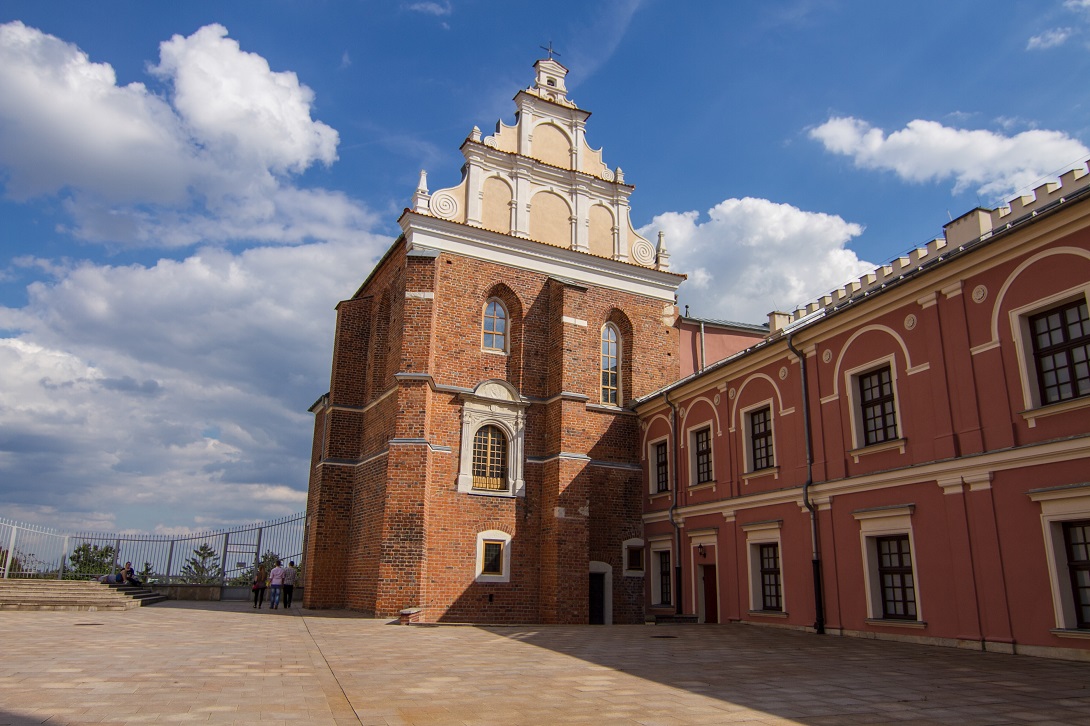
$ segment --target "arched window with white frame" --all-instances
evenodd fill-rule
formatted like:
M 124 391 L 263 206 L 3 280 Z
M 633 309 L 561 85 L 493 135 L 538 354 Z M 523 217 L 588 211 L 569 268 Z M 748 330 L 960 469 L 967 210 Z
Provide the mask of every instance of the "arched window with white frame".
M 621 405 L 620 347 L 621 339 L 618 329 L 611 323 L 606 323 L 601 330 L 601 352 L 600 359 L 601 381 L 601 403 L 611 405 Z
M 493 298 L 488 300 L 485 306 L 482 322 L 482 350 L 493 352 L 507 352 L 508 336 L 508 313 L 506 308 L 500 300 Z

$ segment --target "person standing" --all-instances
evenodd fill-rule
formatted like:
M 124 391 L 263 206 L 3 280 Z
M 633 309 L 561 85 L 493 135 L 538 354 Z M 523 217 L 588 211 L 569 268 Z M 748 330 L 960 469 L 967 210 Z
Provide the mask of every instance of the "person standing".
M 254 577 L 252 588 L 254 599 L 254 608 L 260 609 L 262 605 L 266 587 L 267 575 L 265 567 L 262 563 L 258 567 Z
M 294 561 L 289 561 L 288 567 L 284 569 L 283 599 L 285 608 L 290 608 L 292 603 L 294 587 L 297 577 L 297 572 Z
M 281 560 L 277 560 L 276 565 L 269 574 L 271 591 L 270 594 L 270 609 L 277 609 L 279 605 L 283 583 L 284 571 Z

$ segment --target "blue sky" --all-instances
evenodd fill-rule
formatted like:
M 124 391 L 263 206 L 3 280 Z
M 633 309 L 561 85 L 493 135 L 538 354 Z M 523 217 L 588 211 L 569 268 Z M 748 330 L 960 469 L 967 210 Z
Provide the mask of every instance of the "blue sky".
M 633 184 L 632 221 L 649 237 L 665 230 L 674 270 L 690 274 L 679 296 L 695 315 L 761 323 L 771 309 L 790 309 L 941 233 L 943 223 L 979 205 L 993 206 L 1090 156 L 1090 0 L 989 3 L 804 1 L 768 3 L 557 1 L 545 4 L 478 0 L 318 2 L 148 3 L 8 2 L 0 9 L 0 515 L 63 527 L 170 532 L 196 530 L 301 511 L 305 506 L 312 401 L 328 389 L 335 302 L 349 297 L 393 238 L 422 168 L 433 190 L 458 182 L 461 143 L 475 124 L 488 135 L 499 118 L 511 123 L 513 94 L 532 83 L 532 65 L 550 40 L 568 69 L 569 97 L 592 112 L 587 139 Z

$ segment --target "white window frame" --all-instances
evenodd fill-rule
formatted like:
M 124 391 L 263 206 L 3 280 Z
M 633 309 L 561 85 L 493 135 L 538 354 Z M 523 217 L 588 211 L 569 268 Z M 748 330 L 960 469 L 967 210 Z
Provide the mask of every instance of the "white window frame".
M 775 408 L 773 398 L 768 399 L 748 406 L 740 411 L 742 417 L 744 436 L 743 455 L 744 473 L 748 475 L 759 475 L 767 473 L 775 473 L 778 469 L 776 438 Z M 751 419 L 753 414 L 766 408 L 769 412 L 769 422 L 772 445 L 772 465 L 762 469 L 755 469 L 752 448 L 753 440 L 752 436 Z
M 641 538 L 632 538 L 625 540 L 622 544 L 623 577 L 644 577 L 648 566 L 647 558 L 648 552 L 645 546 L 645 541 Z M 630 551 L 634 549 L 639 549 L 641 553 L 643 567 L 638 570 L 630 568 Z
M 524 464 L 525 424 L 527 402 L 523 401 L 513 386 L 503 381 L 493 379 L 480 383 L 473 392 L 460 394 L 463 401 L 462 428 L 457 485 L 458 492 L 481 496 L 520 497 L 525 496 Z M 507 436 L 507 488 L 500 490 L 473 489 L 473 443 L 477 431 L 488 425 L 494 425 Z
M 858 464 L 858 456 L 856 452 L 871 452 L 897 448 L 904 454 L 906 438 L 902 420 L 902 400 L 899 394 L 898 376 L 895 356 L 892 354 L 852 368 L 844 372 L 845 384 L 848 400 L 850 425 L 853 448 L 852 454 Z M 861 377 L 886 366 L 890 369 L 890 379 L 894 401 L 894 412 L 897 429 L 897 438 L 873 444 L 867 444 L 865 440 L 865 427 L 863 421 L 862 398 L 859 384 Z
M 651 540 L 647 552 L 651 561 L 644 566 L 650 569 L 651 597 L 650 596 L 651 607 L 658 608 L 673 607 L 677 597 L 677 586 L 674 575 L 676 568 L 676 553 L 674 553 L 672 537 L 668 536 L 664 538 Z M 665 551 L 670 552 L 670 570 L 669 575 L 671 586 L 670 592 L 671 596 L 671 602 L 663 603 L 659 601 L 661 593 L 661 570 L 659 553 Z
M 490 354 L 503 355 L 507 355 L 510 350 L 510 340 L 511 322 L 510 313 L 505 303 L 500 299 L 496 297 L 490 297 L 485 302 L 481 310 L 481 338 L 480 343 L 482 352 Z M 505 326 L 503 337 L 504 344 L 502 348 L 489 347 L 485 346 L 484 339 L 487 332 L 484 327 L 485 316 L 487 312 L 488 307 L 491 303 L 495 303 L 503 310 Z
M 1063 522 L 1090 519 L 1090 483 L 1034 490 L 1027 493 L 1030 499 L 1040 505 L 1043 537 L 1054 612 L 1056 629 L 1062 631 L 1078 631 L 1073 592 L 1070 580 L 1065 542 L 1063 532 Z
M 917 557 L 917 549 L 912 526 L 912 517 L 915 507 L 914 503 L 854 511 L 853 516 L 859 524 L 868 623 L 903 626 L 921 626 L 925 624 Z M 879 558 L 876 541 L 880 537 L 902 535 L 908 534 L 912 567 L 913 589 L 917 620 L 884 619 L 883 614 L 882 585 L 879 573 Z
M 475 581 L 482 583 L 503 583 L 510 582 L 511 574 L 511 534 L 498 530 L 486 530 L 478 533 L 476 539 L 476 554 Z M 502 544 L 502 575 L 484 574 L 484 563 L 485 543 L 498 542 Z
M 781 531 L 782 527 L 782 519 L 742 524 L 741 529 L 746 535 L 746 543 L 748 555 L 749 611 L 753 614 L 776 617 L 787 617 L 787 591 L 784 573 L 784 562 Z M 763 597 L 761 577 L 760 548 L 761 544 L 776 544 L 778 553 L 781 609 L 777 611 L 763 610 Z
M 690 427 L 686 432 L 689 454 L 689 488 L 715 487 L 716 483 L 716 466 L 714 450 L 715 444 L 714 431 L 711 420 Z M 708 430 L 709 450 L 710 479 L 702 482 L 698 481 L 698 453 L 696 445 L 696 435 L 704 430 Z
M 1043 404 L 1039 386 L 1034 353 L 1033 337 L 1029 327 L 1029 320 L 1032 316 L 1063 304 L 1081 299 L 1090 305 L 1090 285 L 1081 285 L 1040 299 L 1010 311 L 1009 316 L 1013 341 L 1015 346 L 1024 407 L 1023 416 L 1031 428 L 1036 425 L 1036 418 L 1090 406 L 1090 396 L 1084 396 L 1064 401 L 1048 404 Z
M 599 401 L 601 405 L 619 407 L 624 403 L 623 389 L 624 383 L 622 371 L 623 361 L 623 337 L 618 326 L 611 322 L 606 322 L 600 327 L 598 341 L 598 375 Z M 604 400 L 604 391 L 601 378 L 604 371 L 603 364 L 602 344 L 604 340 L 604 334 L 607 329 L 611 329 L 616 337 L 616 401 L 611 403 Z
M 647 442 L 648 480 L 648 492 L 651 497 L 670 494 L 672 488 L 673 476 L 672 466 L 673 466 L 670 448 L 670 437 L 667 435 Z M 657 487 L 657 466 L 656 447 L 660 444 L 666 444 L 667 489 L 659 491 Z

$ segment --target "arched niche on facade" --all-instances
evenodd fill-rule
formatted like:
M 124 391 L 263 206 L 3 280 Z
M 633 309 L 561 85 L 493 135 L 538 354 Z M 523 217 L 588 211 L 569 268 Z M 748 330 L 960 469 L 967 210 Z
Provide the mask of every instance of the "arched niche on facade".
M 463 493 L 496 496 L 525 496 L 524 455 L 525 421 L 528 402 L 524 401 L 515 388 L 505 381 L 493 379 L 481 382 L 472 392 L 461 394 L 463 405 L 459 469 L 457 484 L 458 491 Z M 506 438 L 506 487 L 500 490 L 475 488 L 473 473 L 473 449 L 476 432 L 487 426 L 494 426 L 500 429 Z

